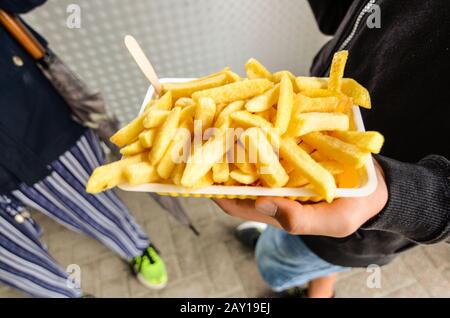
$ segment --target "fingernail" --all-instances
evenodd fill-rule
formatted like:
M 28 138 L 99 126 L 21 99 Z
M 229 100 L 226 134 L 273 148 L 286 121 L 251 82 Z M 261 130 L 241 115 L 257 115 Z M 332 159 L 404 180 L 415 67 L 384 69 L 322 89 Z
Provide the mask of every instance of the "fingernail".
M 275 204 L 271 203 L 260 203 L 255 205 L 255 207 L 257 211 L 263 214 L 270 216 L 275 216 L 275 215 L 277 211 L 277 207 Z

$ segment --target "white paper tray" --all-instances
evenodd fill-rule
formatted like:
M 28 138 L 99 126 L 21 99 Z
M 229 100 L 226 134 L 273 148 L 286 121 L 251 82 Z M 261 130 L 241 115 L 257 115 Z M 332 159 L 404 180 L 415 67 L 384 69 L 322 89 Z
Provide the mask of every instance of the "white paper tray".
M 299 188 L 272 188 L 249 186 L 227 186 L 215 185 L 207 187 L 195 189 L 186 188 L 182 186 L 154 183 L 149 184 L 135 185 L 122 184 L 118 187 L 125 191 L 142 192 L 155 192 L 163 195 L 182 196 L 207 197 L 251 198 L 258 196 L 278 196 L 294 198 L 305 198 L 318 197 L 317 193 L 309 189 Z M 377 184 L 377 180 L 374 166 L 372 156 L 368 156 L 367 162 L 365 164 L 365 169 L 359 174 L 360 180 L 359 179 L 360 187 L 356 188 L 337 188 L 335 197 L 361 197 L 369 195 L 375 191 Z M 358 131 L 365 131 L 359 107 L 354 106 L 353 111 L 355 126 Z M 146 105 L 151 99 L 154 93 L 154 88 L 150 86 L 145 97 L 142 105 L 140 111 L 142 113 Z M 193 80 L 193 78 L 163 78 L 160 82 L 183 82 Z

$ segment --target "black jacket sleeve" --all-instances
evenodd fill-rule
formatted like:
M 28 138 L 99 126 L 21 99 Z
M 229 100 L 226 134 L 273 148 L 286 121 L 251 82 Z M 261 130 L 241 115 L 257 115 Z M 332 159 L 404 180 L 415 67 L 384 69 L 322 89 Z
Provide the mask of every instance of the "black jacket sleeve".
M 41 5 L 47 1 L 48 0 L 0 0 L 0 9 L 2 9 L 10 13 L 21 14 L 25 13 L 29 11 L 30 11 L 36 7 Z
M 370 230 L 380 230 L 398 233 L 410 240 L 418 243 L 429 244 L 445 241 L 449 242 L 450 232 L 450 162 L 442 156 L 430 155 L 421 160 L 416 164 L 405 163 L 377 155 L 377 159 L 384 171 L 389 193 L 389 198 L 385 207 L 376 217 L 365 224 L 362 228 Z
M 337 29 L 354 0 L 308 0 L 309 3 L 319 27 L 321 32 L 327 35 L 334 35 Z

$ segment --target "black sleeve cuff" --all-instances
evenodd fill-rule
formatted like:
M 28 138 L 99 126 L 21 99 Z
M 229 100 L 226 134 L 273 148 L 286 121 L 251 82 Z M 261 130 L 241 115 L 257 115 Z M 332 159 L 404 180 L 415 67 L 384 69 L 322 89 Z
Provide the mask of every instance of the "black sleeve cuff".
M 368 230 L 380 230 L 398 233 L 415 242 L 429 244 L 441 241 L 448 240 L 450 233 L 450 162 L 441 156 L 433 155 L 425 158 L 416 164 L 405 163 L 381 156 L 375 157 L 383 169 L 389 193 L 389 199 L 383 210 L 375 217 L 361 227 Z

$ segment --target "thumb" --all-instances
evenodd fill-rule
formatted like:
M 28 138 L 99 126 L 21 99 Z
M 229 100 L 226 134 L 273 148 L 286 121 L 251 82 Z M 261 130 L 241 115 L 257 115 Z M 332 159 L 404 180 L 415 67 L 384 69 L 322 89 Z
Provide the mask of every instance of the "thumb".
M 258 212 L 273 217 L 278 221 L 285 231 L 290 233 L 303 234 L 307 233 L 309 214 L 311 206 L 307 205 L 303 205 L 296 201 L 284 198 L 276 197 L 261 197 L 256 200 L 255 207 Z

